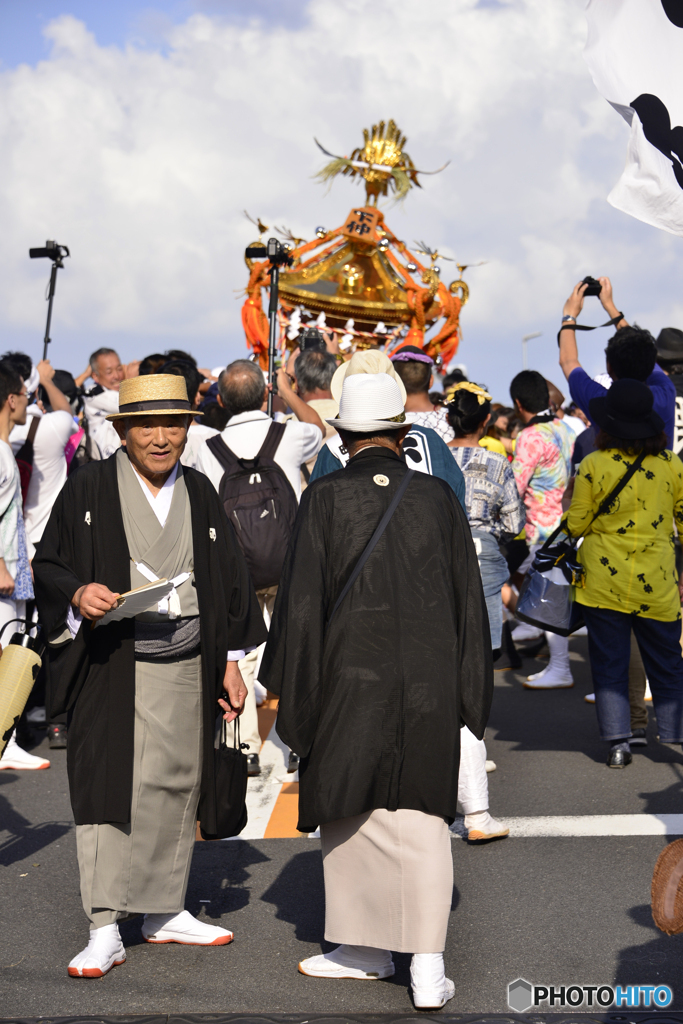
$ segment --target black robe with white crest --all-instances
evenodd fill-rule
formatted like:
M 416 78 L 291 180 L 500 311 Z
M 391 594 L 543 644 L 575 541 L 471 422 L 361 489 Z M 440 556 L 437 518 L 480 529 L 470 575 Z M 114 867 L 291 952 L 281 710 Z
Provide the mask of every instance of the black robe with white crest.
M 329 627 L 330 612 L 409 467 L 389 449 L 374 447 L 361 451 L 346 468 L 318 480 L 304 492 L 277 597 L 268 642 L 258 678 L 280 697 L 277 724 L 278 735 L 302 758 L 300 769 L 299 831 L 312 831 L 319 825 L 378 809 L 411 808 L 453 820 L 456 814 L 460 727 L 463 722 L 481 739 L 492 700 L 493 677 L 489 627 L 479 568 L 467 518 L 453 492 L 441 479 L 416 473 L 381 539 Z
M 135 695 L 134 620 L 126 619 L 93 630 L 86 620 L 62 660 L 51 714 L 69 712 L 67 760 L 72 805 L 76 824 L 129 823 L 132 786 Z M 201 652 L 203 691 L 203 740 L 201 792 L 198 815 L 206 832 L 215 832 L 214 735 L 228 651 L 262 644 L 267 634 L 242 552 L 213 486 L 203 474 L 181 466 L 191 508 L 194 572 L 201 626 Z M 65 621 L 71 597 L 82 585 L 97 581 L 115 592 L 126 592 L 131 586 L 131 561 L 123 523 L 115 456 L 83 466 L 68 480 L 56 502 L 33 565 L 36 595 L 41 621 L 49 635 L 60 628 Z M 182 743 L 182 722 L 178 740 Z

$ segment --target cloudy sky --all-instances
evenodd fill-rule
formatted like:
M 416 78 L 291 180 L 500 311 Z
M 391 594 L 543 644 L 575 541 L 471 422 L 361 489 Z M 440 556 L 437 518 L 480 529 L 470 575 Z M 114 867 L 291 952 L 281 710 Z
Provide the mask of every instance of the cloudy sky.
M 92 348 L 112 344 L 126 361 L 169 346 L 189 348 L 203 365 L 217 365 L 244 353 L 239 310 L 246 274 L 241 253 L 254 234 L 242 210 L 310 238 L 317 225 L 338 226 L 363 192 L 341 178 L 327 191 L 311 178 L 324 162 L 312 136 L 335 152 L 347 153 L 362 141 L 362 127 L 393 117 L 410 140 L 407 149 L 418 166 L 430 168 L 451 160 L 449 168 L 386 213 L 392 229 L 409 243 L 418 238 L 462 261 L 490 261 L 466 274 L 473 293 L 462 317 L 464 339 L 458 358 L 475 378 L 505 401 L 510 378 L 521 368 L 521 336 L 538 330 L 544 335 L 529 343 L 530 364 L 560 383 L 555 336 L 563 302 L 575 282 L 587 273 L 612 276 L 617 303 L 627 316 L 656 332 L 667 324 L 683 326 L 683 302 L 679 288 L 682 240 L 630 219 L 607 205 L 606 196 L 624 168 L 628 127 L 595 90 L 582 57 L 586 28 L 581 0 L 302 0 L 160 0 L 149 5 L 131 0 L 1 0 L 0 9 L 0 331 L 2 348 L 21 347 L 38 357 L 44 324 L 48 261 L 29 261 L 27 249 L 53 237 L 70 247 L 73 255 L 60 275 L 53 327 L 53 363 L 80 372 Z M 606 330 L 581 338 L 582 358 L 592 373 L 601 369 Z M 605 315 L 596 300 L 588 300 L 584 322 L 599 323 Z

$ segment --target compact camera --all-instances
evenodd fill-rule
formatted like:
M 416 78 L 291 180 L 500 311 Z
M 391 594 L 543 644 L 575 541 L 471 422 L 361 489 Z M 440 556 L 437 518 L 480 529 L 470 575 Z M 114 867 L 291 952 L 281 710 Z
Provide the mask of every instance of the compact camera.
M 596 296 L 600 295 L 602 286 L 599 281 L 590 276 L 586 276 L 581 283 L 588 285 L 584 292 L 584 296 Z

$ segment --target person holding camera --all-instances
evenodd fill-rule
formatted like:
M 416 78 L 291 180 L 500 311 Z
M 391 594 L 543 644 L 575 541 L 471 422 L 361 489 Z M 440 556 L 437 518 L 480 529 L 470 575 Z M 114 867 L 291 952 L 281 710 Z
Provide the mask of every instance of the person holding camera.
M 589 406 L 592 398 L 604 398 L 608 389 L 588 375 L 579 362 L 576 338 L 577 322 L 587 294 L 596 294 L 595 289 L 599 286 L 598 298 L 617 330 L 605 348 L 606 370 L 612 381 L 627 378 L 645 383 L 653 393 L 653 412 L 662 419 L 669 449 L 673 444 L 676 390 L 673 383 L 656 363 L 657 351 L 654 339 L 650 332 L 635 325 L 630 326 L 614 303 L 611 283 L 609 277 L 602 277 L 592 285 L 592 279 L 586 279 L 577 284 L 564 305 L 559 341 L 559 362 L 568 382 L 572 399 L 592 422 Z

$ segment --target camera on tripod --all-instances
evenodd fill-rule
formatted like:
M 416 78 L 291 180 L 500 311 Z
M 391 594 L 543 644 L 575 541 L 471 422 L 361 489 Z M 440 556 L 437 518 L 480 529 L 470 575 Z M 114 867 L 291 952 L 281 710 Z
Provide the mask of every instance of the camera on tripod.
M 245 254 L 247 258 L 254 259 L 268 259 L 273 266 L 291 266 L 293 262 L 293 258 L 291 255 L 291 247 L 282 243 L 277 238 L 269 238 L 266 246 L 260 243 L 247 247 Z
M 61 268 L 63 268 L 62 258 L 71 256 L 67 246 L 60 245 L 53 240 L 46 240 L 45 247 L 35 248 L 29 248 L 29 254 L 30 258 L 48 258 L 52 260 Z

